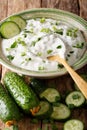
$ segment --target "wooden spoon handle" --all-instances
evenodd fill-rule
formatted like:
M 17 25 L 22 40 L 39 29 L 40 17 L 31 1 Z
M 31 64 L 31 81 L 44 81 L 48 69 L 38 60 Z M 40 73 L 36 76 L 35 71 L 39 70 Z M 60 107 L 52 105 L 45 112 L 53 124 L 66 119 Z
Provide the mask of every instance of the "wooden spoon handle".
M 74 80 L 78 87 L 81 91 L 87 100 L 87 82 L 82 79 L 73 69 L 69 66 L 65 60 L 62 62 L 62 63 L 71 76 L 73 80 Z
M 81 91 L 87 100 L 87 82 L 82 79 L 74 70 L 70 67 L 64 59 L 57 55 L 58 56 L 54 56 L 48 57 L 48 59 L 53 61 L 54 60 L 59 62 L 62 63 L 71 76 L 74 81 L 77 85 L 78 87 Z

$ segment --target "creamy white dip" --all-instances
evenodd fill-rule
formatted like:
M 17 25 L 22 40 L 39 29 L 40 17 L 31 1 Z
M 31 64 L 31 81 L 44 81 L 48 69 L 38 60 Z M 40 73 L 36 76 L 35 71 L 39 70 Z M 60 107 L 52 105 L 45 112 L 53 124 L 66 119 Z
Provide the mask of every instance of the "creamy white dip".
M 84 52 L 86 47 L 85 40 L 82 34 L 81 33 L 77 28 L 69 26 L 61 21 L 57 21 L 52 19 L 48 19 L 42 18 L 43 19 L 38 18 L 37 19 L 33 19 L 27 20 L 27 24 L 24 30 L 22 30 L 20 34 L 12 38 L 8 39 L 2 39 L 2 47 L 4 54 L 10 62 L 16 66 L 29 70 L 40 71 L 55 71 L 62 67 L 61 66 L 58 62 L 54 61 L 49 61 L 47 58 L 48 56 L 53 55 L 57 55 L 57 53 L 61 57 L 67 60 L 67 62 L 71 65 L 73 65 L 76 61 L 80 59 Z

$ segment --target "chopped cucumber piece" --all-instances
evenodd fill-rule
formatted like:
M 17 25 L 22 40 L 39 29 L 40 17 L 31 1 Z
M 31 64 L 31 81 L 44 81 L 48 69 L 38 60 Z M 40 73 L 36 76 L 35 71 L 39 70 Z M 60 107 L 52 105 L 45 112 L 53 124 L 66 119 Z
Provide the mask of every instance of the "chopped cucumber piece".
M 79 120 L 75 119 L 72 119 L 70 120 L 66 122 L 65 122 L 64 126 L 64 130 L 83 130 L 84 128 L 83 122 Z
M 20 16 L 11 16 L 9 19 L 9 20 L 14 22 L 19 26 L 21 30 L 25 28 L 26 24 L 26 21 Z
M 51 114 L 51 118 L 55 120 L 64 120 L 70 117 L 71 112 L 69 108 L 65 105 L 61 103 L 59 103 L 53 106 L 53 113 Z
M 60 100 L 60 95 L 58 91 L 54 88 L 48 88 L 40 94 L 40 98 L 44 98 L 50 102 L 51 103 L 56 102 Z
M 69 106 L 70 105 L 74 105 L 74 107 L 78 107 L 82 105 L 85 101 L 85 97 L 83 95 L 80 91 L 74 91 L 70 93 L 69 93 L 65 100 L 66 104 Z
M 39 107 L 40 105 L 40 110 L 35 114 L 35 118 L 36 117 L 40 119 L 45 119 L 51 116 L 49 115 L 51 114 L 53 110 L 51 104 L 46 101 L 40 101 Z
M 7 39 L 13 37 L 18 34 L 20 33 L 20 29 L 18 25 L 15 23 L 11 21 L 7 21 L 3 23 L 2 23 L 0 28 L 0 32 L 2 36 L 2 37 Z

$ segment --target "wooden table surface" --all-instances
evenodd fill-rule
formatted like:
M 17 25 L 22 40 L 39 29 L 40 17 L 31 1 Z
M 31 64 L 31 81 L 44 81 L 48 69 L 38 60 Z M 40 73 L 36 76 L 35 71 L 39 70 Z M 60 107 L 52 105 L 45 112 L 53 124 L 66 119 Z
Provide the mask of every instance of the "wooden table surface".
M 0 20 L 1 20 L 10 15 L 26 9 L 37 8 L 55 8 L 69 11 L 70 12 L 74 13 L 78 15 L 79 15 L 86 20 L 87 20 L 87 0 L 0 0 Z M 72 86 L 71 88 L 73 82 L 69 75 L 65 75 L 67 76 L 62 76 L 62 78 L 56 77 L 58 78 L 46 80 L 48 85 L 55 85 L 62 94 L 66 92 L 66 88 L 68 90 L 72 90 Z M 43 124 L 41 120 L 39 123 L 35 124 L 30 123 L 30 121 L 29 117 L 26 117 L 26 118 L 19 122 L 19 130 L 38 130 L 38 128 L 42 128 L 42 130 L 46 130 L 46 125 L 48 128 L 47 130 L 52 130 L 50 124 Z M 85 126 L 85 130 L 87 130 L 87 108 L 80 108 L 82 109 L 77 109 L 72 112 L 72 118 L 76 118 L 82 120 L 84 122 Z M 0 79 L 1 79 L 7 69 L 4 67 L 0 65 Z M 80 73 L 84 73 L 87 74 L 87 65 L 81 69 L 76 72 Z M 54 123 L 58 126 L 58 130 L 62 130 L 63 126 L 63 123 L 57 122 Z M 0 130 L 6 130 L 4 129 L 8 127 L 6 127 L 5 124 L 0 121 Z M 10 129 L 12 129 L 11 127 Z

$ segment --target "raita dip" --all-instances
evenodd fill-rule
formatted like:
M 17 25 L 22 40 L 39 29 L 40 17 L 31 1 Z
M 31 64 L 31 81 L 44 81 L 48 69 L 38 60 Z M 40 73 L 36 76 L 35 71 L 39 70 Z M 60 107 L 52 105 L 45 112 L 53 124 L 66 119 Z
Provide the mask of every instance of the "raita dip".
M 61 21 L 53 20 L 55 19 L 41 18 L 35 18 L 37 19 L 32 19 L 26 20 L 27 23 L 25 28 L 21 31 L 21 33 L 12 38 L 8 39 L 2 39 L 2 47 L 4 55 L 5 55 L 10 62 L 16 66 L 29 70 L 38 71 L 57 71 L 58 69 L 63 67 L 61 64 L 55 61 L 49 61 L 47 58 L 48 56 L 53 55 L 61 55 L 59 56 L 63 58 L 71 65 L 72 65 L 81 58 L 86 48 L 85 40 L 81 32 L 78 28 L 71 26 Z

